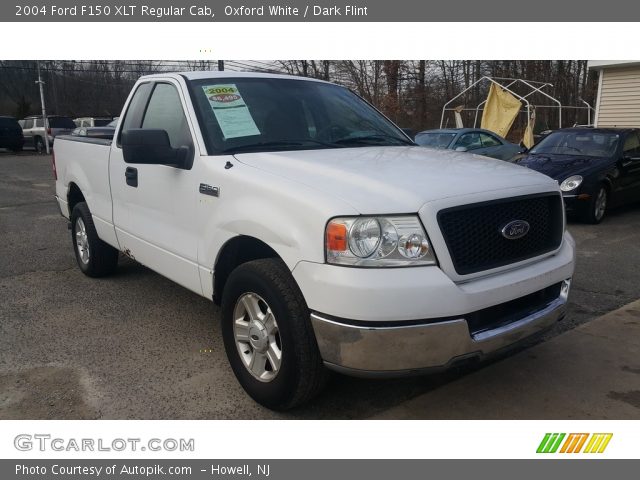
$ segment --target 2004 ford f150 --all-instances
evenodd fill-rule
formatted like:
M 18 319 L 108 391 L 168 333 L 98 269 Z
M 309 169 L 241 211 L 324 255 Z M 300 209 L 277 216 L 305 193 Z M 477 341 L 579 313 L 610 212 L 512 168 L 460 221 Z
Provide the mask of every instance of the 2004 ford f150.
M 73 245 L 80 270 L 94 278 L 114 272 L 121 252 L 204 297 L 221 303 L 222 333 L 228 360 L 241 385 L 256 401 L 275 409 L 286 409 L 308 400 L 323 387 L 328 369 L 354 375 L 401 375 L 450 366 L 467 359 L 483 357 L 549 327 L 564 316 L 575 259 L 573 239 L 565 229 L 563 204 L 558 184 L 550 178 L 520 166 L 460 152 L 432 151 L 417 146 L 380 112 L 344 87 L 316 80 L 274 75 L 227 72 L 193 72 L 142 77 L 135 85 L 121 115 L 113 140 L 61 137 L 56 140 L 54 162 L 57 201 L 63 215 L 70 219 Z

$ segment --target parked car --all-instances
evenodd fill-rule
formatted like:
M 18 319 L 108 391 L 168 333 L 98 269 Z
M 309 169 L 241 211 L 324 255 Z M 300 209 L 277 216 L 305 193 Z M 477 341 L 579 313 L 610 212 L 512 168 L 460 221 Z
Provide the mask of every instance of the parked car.
M 574 214 L 587 223 L 599 223 L 604 218 L 607 208 L 631 202 L 640 201 L 640 138 L 639 129 L 623 129 L 582 127 L 556 130 L 548 135 L 530 150 L 516 163 L 548 175 L 559 182 L 568 214 Z
M 484 129 L 468 128 L 453 128 L 449 129 L 444 129 L 426 130 L 418 133 L 415 137 L 415 141 L 418 145 L 438 149 L 448 149 L 463 152 L 470 152 L 476 154 L 504 160 L 509 160 L 522 150 L 520 146 L 509 142 L 495 133 Z
M 47 139 L 51 147 L 57 135 L 70 134 L 76 128 L 75 124 L 71 118 L 62 116 L 52 115 L 47 117 L 47 126 L 45 128 L 42 116 L 32 116 L 25 118 L 22 122 L 22 127 L 26 145 L 33 147 L 39 153 L 45 152 L 45 139 Z
M 108 139 L 112 139 L 115 133 L 115 128 L 116 128 L 119 117 L 115 117 L 115 118 L 105 125 L 101 127 L 84 127 L 76 128 L 72 133 L 73 136 L 78 136 Z
M 82 118 L 77 118 L 73 120 L 77 127 L 101 127 L 106 125 L 110 123 L 113 119 L 110 117 L 80 117 Z
M 53 160 L 58 206 L 69 222 L 78 269 L 92 278 L 108 275 L 117 268 L 119 251 L 196 293 L 221 304 L 221 331 L 228 360 L 241 386 L 257 401 L 273 409 L 287 409 L 311 399 L 324 386 L 328 368 L 350 375 L 397 376 L 445 367 L 484 357 L 555 324 L 564 317 L 575 260 L 574 241 L 565 229 L 562 199 L 558 183 L 544 175 L 506 162 L 421 148 L 374 108 L 344 87 L 311 78 L 235 72 L 187 72 L 144 76 L 136 83 L 125 106 L 113 140 L 59 136 Z
M 106 126 L 104 127 L 81 127 L 74 129 L 71 135 L 75 136 L 112 139 L 115 132 L 115 128 Z
M 0 116 L 0 148 L 4 148 L 9 149 L 15 152 L 21 151 L 23 149 L 24 141 L 22 130 L 18 122 L 14 117 L 6 116 Z

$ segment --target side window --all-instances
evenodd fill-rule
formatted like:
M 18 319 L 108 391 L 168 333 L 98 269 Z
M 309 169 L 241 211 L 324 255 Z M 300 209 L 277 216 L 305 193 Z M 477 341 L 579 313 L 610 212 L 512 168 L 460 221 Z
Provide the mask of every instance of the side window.
M 152 83 L 144 83 L 139 85 L 134 94 L 126 110 L 118 136 L 117 142 L 120 146 L 120 139 L 122 131 L 125 131 L 134 128 L 141 128 L 142 119 L 149 94 L 153 85 Z
M 499 146 L 503 144 L 498 140 L 498 139 L 491 135 L 483 133 L 481 133 L 480 136 L 482 142 L 482 146 L 485 147 L 490 147 Z
M 33 119 L 25 119 L 24 122 L 23 128 L 25 129 L 29 129 L 33 128 Z
M 623 148 L 623 155 L 627 155 L 634 156 L 640 155 L 640 139 L 637 133 L 633 132 L 634 133 L 629 134 L 626 139 Z
M 192 145 L 192 139 L 178 92 L 174 86 L 166 83 L 159 83 L 155 86 L 146 110 L 142 124 L 142 128 L 147 129 L 161 129 L 167 132 L 172 148 Z
M 37 128 L 43 127 L 43 122 L 42 118 L 37 118 L 34 123 L 36 124 L 34 126 Z
M 482 145 L 479 134 L 477 133 L 468 133 L 462 135 L 458 140 L 455 145 L 455 147 L 464 147 L 468 150 L 476 149 L 481 147 Z

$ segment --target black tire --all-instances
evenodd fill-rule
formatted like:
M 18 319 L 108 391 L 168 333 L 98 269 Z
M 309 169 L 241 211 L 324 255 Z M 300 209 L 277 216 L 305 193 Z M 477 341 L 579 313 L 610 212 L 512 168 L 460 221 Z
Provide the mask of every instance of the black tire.
M 71 223 L 72 243 L 77 262 L 80 269 L 84 274 L 90 277 L 102 277 L 110 274 L 114 272 L 117 266 L 119 251 L 107 244 L 98 237 L 92 217 L 86 202 L 80 202 L 74 206 L 71 216 Z M 85 262 L 82 257 L 81 250 L 77 242 L 78 230 L 81 230 L 80 219 L 86 233 L 86 245 L 88 248 L 88 255 Z
M 34 142 L 34 147 L 36 151 L 38 154 L 42 154 L 46 152 L 45 146 L 44 142 L 41 137 L 35 137 Z
M 604 218 L 606 213 L 606 209 L 609 203 L 609 192 L 605 185 L 601 184 L 594 192 L 591 197 L 582 216 L 583 222 L 591 224 L 599 224 Z M 604 200 L 604 207 L 600 204 Z
M 231 273 L 225 286 L 222 297 L 222 333 L 227 356 L 238 381 L 247 393 L 257 402 L 271 409 L 278 410 L 286 410 L 307 402 L 319 393 L 325 385 L 329 374 L 323 364 L 309 318 L 310 313 L 302 295 L 287 266 L 279 259 L 261 259 L 242 264 Z M 258 295 L 268 306 L 276 319 L 281 351 L 281 359 L 279 369 L 275 377 L 269 381 L 260 381 L 251 373 L 240 355 L 234 334 L 234 311 L 239 299 L 248 293 Z

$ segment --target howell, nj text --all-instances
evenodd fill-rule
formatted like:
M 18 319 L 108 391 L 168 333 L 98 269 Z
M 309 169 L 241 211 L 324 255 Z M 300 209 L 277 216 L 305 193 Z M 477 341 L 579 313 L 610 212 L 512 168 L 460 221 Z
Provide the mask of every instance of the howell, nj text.
M 211 466 L 210 474 L 213 476 L 222 476 L 245 477 L 251 477 L 254 472 L 257 476 L 270 477 L 270 464 L 257 464 L 255 470 L 249 464 L 223 465 L 217 464 Z M 204 472 L 206 470 L 200 470 Z

